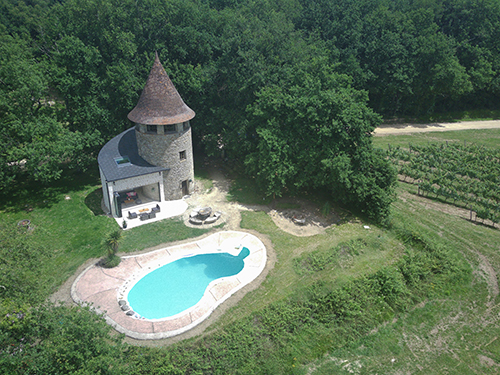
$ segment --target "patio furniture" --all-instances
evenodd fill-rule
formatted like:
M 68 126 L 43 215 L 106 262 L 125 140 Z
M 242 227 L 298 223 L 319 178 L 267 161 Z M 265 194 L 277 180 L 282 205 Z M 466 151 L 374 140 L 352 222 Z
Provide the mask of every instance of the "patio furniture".
M 192 224 L 199 225 L 203 224 L 203 221 L 195 217 L 191 217 L 189 220 Z
M 149 219 L 156 218 L 156 213 L 157 212 L 153 211 L 149 213 Z
M 150 218 L 148 213 L 141 213 L 140 216 L 140 220 L 143 221 L 148 220 Z
M 134 219 L 138 217 L 136 212 L 132 212 L 128 211 L 128 219 Z
M 130 190 L 124 192 L 118 193 L 119 200 L 123 203 L 129 204 L 134 202 L 134 200 L 136 204 L 139 196 L 134 190 Z
M 161 211 L 159 204 L 158 206 L 158 204 L 150 210 L 152 211 L 150 212 L 156 212 L 154 213 L 159 212 Z
M 214 216 L 210 216 L 212 217 L 208 217 L 204 222 L 204 224 L 211 224 L 217 221 L 218 217 Z

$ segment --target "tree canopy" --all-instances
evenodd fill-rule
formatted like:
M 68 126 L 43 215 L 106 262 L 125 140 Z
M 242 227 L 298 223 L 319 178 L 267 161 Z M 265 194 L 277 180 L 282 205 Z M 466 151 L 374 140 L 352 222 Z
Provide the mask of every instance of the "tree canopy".
M 495 0 L 431 0 L 423 2 L 386 0 L 300 0 L 272 1 L 173 0 L 169 1 L 91 0 L 75 1 L 25 0 L 0 0 L 0 125 L 4 135 L 0 141 L 0 182 L 4 188 L 21 177 L 47 183 L 59 178 L 64 168 L 84 169 L 95 166 L 96 155 L 105 142 L 130 126 L 126 115 L 136 104 L 156 51 L 182 97 L 198 113 L 193 122 L 194 141 L 209 154 L 224 154 L 245 163 L 247 172 L 271 195 L 313 187 L 328 187 L 340 200 L 353 202 L 380 189 L 389 192 L 380 202 L 390 196 L 391 176 L 382 181 L 377 177 L 364 182 L 353 175 L 368 177 L 367 170 L 393 176 L 371 147 L 370 133 L 383 116 L 415 116 L 442 111 L 477 108 L 497 110 L 500 105 L 500 50 L 497 43 L 500 26 L 500 4 Z

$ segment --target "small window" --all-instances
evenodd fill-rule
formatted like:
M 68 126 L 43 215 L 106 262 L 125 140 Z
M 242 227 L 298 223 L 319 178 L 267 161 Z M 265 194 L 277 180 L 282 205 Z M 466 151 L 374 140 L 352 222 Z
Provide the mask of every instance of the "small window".
M 129 165 L 131 164 L 129 159 L 128 156 L 121 156 L 123 157 L 114 158 L 115 161 L 118 167 Z
M 165 125 L 165 132 L 170 133 L 176 132 L 176 128 L 175 124 L 173 125 Z
M 180 160 L 186 160 L 186 152 L 185 150 L 180 152 L 179 151 Z
M 155 125 L 147 125 L 147 133 L 157 134 L 157 126 Z
M 183 130 L 186 131 L 190 128 L 190 124 L 189 121 L 187 121 L 183 123 Z

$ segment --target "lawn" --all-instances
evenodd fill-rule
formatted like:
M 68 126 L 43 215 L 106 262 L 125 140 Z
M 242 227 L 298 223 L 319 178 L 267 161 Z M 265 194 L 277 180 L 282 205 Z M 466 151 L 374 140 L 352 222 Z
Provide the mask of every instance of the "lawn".
M 227 324 L 241 319 L 259 310 L 275 301 L 283 299 L 292 294 L 306 290 L 317 281 L 323 281 L 334 287 L 340 286 L 348 280 L 372 273 L 389 264 L 402 255 L 402 246 L 392 233 L 371 225 L 370 229 L 365 229 L 361 222 L 348 223 L 330 228 L 323 234 L 307 237 L 298 237 L 284 232 L 277 227 L 269 216 L 263 212 L 242 212 L 241 228 L 254 230 L 270 238 L 277 258 L 276 263 L 266 279 L 258 289 L 246 295 L 242 301 L 211 328 L 216 329 Z M 356 255 L 347 254 L 337 262 L 318 272 L 310 273 L 300 273 L 294 265 L 295 260 L 306 254 L 314 253 L 317 258 L 331 252 L 334 247 L 353 239 L 363 239 L 367 245 Z
M 2 211 L 0 226 L 16 227 L 18 222 L 25 219 L 30 220 L 33 230 L 26 234 L 38 246 L 49 250 L 51 257 L 39 262 L 39 267 L 43 270 L 39 283 L 45 286 L 44 290 L 53 292 L 84 263 L 89 259 L 103 257 L 106 253 L 103 242 L 110 233 L 120 228 L 114 219 L 106 216 L 100 208 L 102 193 L 100 182 L 96 179 L 69 175 L 66 179 L 53 187 L 38 191 L 37 186 L 28 186 L 22 195 L 11 195 L 12 200 L 5 202 Z M 129 252 L 138 251 L 164 243 L 203 235 L 207 230 L 186 227 L 180 219 L 172 218 L 131 229 L 125 232 L 120 252 Z M 71 185 L 72 190 L 64 190 L 64 184 Z
M 304 365 L 301 369 L 304 373 L 316 375 L 335 374 L 498 374 L 500 359 L 499 323 L 500 303 L 498 292 L 498 274 L 500 270 L 500 234 L 498 229 L 472 222 L 444 212 L 448 206 L 435 199 L 434 205 L 426 204 L 426 200 L 416 196 L 416 189 L 412 185 L 399 183 L 398 200 L 393 204 L 394 223 L 405 222 L 417 231 L 433 239 L 445 242 L 449 248 L 463 256 L 473 269 L 473 281 L 455 289 L 448 290 L 442 285 L 435 298 L 429 298 L 408 311 L 383 324 L 368 335 L 340 349 L 331 351 L 325 357 Z M 378 147 L 397 146 L 406 147 L 410 144 L 426 144 L 430 142 L 472 142 L 489 147 L 497 147 L 500 143 L 500 129 L 490 130 L 471 130 L 448 132 L 416 133 L 409 135 L 374 137 L 374 144 Z
M 243 211 L 241 228 L 258 232 L 272 243 L 275 261 L 266 278 L 258 288 L 246 294 L 236 305 L 225 312 L 200 336 L 163 349 L 137 348 L 138 356 L 150 356 L 156 360 L 166 356 L 181 369 L 224 368 L 229 363 L 262 373 L 326 374 L 336 373 L 375 374 L 419 373 L 426 374 L 475 374 L 498 373 L 500 361 L 498 275 L 500 268 L 500 242 L 498 229 L 476 224 L 437 209 L 439 202 L 431 206 L 421 197 L 415 196 L 414 186 L 399 184 L 397 201 L 393 205 L 393 227 L 388 229 L 368 223 L 370 228 L 366 229 L 362 220 L 353 216 L 317 235 L 309 237 L 298 237 L 281 231 L 265 212 Z M 51 293 L 90 258 L 98 258 L 104 256 L 103 240 L 109 233 L 118 229 L 115 220 L 99 214 L 100 184 L 95 175 L 70 176 L 50 188 L 25 187 L 3 201 L 1 226 L 15 227 L 20 220 L 29 219 L 35 229 L 25 234 L 38 245 L 49 249 L 53 256 L 40 262 L 42 273 L 38 283 L 50 285 L 42 292 Z M 374 275 L 385 276 L 392 265 L 401 264 L 411 247 L 403 242 L 398 230 L 405 228 L 433 243 L 446 247 L 458 260 L 472 269 L 472 279 L 454 280 L 451 285 L 438 282 L 454 275 L 452 271 L 424 285 L 422 294 L 409 296 L 401 301 L 414 301 L 413 305 L 400 307 L 393 306 L 382 313 L 371 305 L 371 312 L 355 311 L 355 318 L 338 324 L 328 319 L 319 323 L 299 314 L 302 308 L 314 309 L 311 292 L 322 288 L 334 294 L 360 283 L 373 282 Z M 186 227 L 179 219 L 170 219 L 127 230 L 120 251 L 130 252 L 156 246 L 163 243 L 199 236 L 207 231 Z M 238 180 L 232 187 L 231 200 L 261 203 L 262 199 L 249 180 Z M 483 144 L 500 134 L 489 129 L 466 139 Z M 427 142 L 423 135 L 392 137 L 394 144 L 409 142 Z M 438 133 L 450 141 L 463 142 L 466 136 L 461 132 Z M 447 259 L 435 263 L 437 274 Z M 289 203 L 278 203 L 277 207 L 289 207 Z M 169 344 L 168 340 L 153 345 Z M 369 296 L 358 296 L 370 301 Z M 387 141 L 387 137 L 374 139 Z
M 450 248 L 464 256 L 473 268 L 474 277 L 472 283 L 466 284 L 456 290 L 444 290 L 445 293 L 428 299 L 409 311 L 382 325 L 371 334 L 339 350 L 332 351 L 327 357 L 304 366 L 313 375 L 338 373 L 375 374 L 417 373 L 422 374 L 492 374 L 499 373 L 497 365 L 500 361 L 500 344 L 498 337 L 500 326 L 498 318 L 500 311 L 496 273 L 500 270 L 500 242 L 498 229 L 475 224 L 425 206 L 420 200 L 412 199 L 411 195 L 405 194 L 405 201 L 399 199 L 394 205 L 395 221 L 408 221 L 417 230 L 432 238 L 445 240 Z M 400 197 L 408 189 L 403 185 L 399 190 Z M 489 277 L 493 277 L 493 283 L 487 284 Z

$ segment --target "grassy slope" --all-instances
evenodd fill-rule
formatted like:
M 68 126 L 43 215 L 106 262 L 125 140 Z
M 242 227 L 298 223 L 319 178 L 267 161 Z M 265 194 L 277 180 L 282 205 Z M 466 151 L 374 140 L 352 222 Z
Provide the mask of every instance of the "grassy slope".
M 102 242 L 110 232 L 120 229 L 115 220 L 104 215 L 100 207 L 100 203 L 102 196 L 100 184 L 96 179 L 85 179 L 75 178 L 73 183 L 69 184 L 67 180 L 73 181 L 73 177 L 69 177 L 64 181 L 50 188 L 40 189 L 36 187 L 26 187 L 26 192 L 20 195 L 11 195 L 9 201 L 4 201 L 0 217 L 1 225 L 15 226 L 17 222 L 23 219 L 29 219 L 34 230 L 29 235 L 39 244 L 51 250 L 52 256 L 48 262 L 40 265 L 44 270 L 40 282 L 50 284 L 49 290 L 54 291 L 82 264 L 88 259 L 103 257 L 106 253 Z M 189 228 L 176 218 L 153 223 L 126 231 L 119 252 L 128 252 L 141 250 L 164 243 L 198 236 L 208 231 L 196 228 Z M 73 190 L 64 190 L 64 184 L 72 186 Z
M 401 244 L 390 234 L 373 226 L 367 231 L 360 222 L 346 224 L 328 229 L 324 234 L 307 237 L 297 237 L 282 231 L 277 227 L 269 216 L 263 212 L 242 212 L 242 218 L 241 227 L 255 230 L 267 236 L 271 239 L 277 258 L 276 264 L 260 287 L 256 290 L 246 295 L 243 299 L 224 319 L 220 319 L 211 329 L 217 329 L 261 309 L 274 301 L 282 299 L 293 293 L 306 288 L 317 281 L 322 280 L 335 285 L 341 285 L 347 280 L 368 273 L 375 272 L 382 267 L 400 256 L 402 252 Z M 332 248 L 345 241 L 362 237 L 368 244 L 361 254 L 350 259 L 344 267 L 333 267 L 313 274 L 299 275 L 293 268 L 293 260 L 302 254 L 316 250 L 320 252 L 328 252 Z
M 395 204 L 395 220 L 405 220 L 430 236 L 443 239 L 467 258 L 476 271 L 473 285 L 434 300 L 400 316 L 350 347 L 336 351 L 319 361 L 302 367 L 303 372 L 320 374 L 335 373 L 393 373 L 495 373 L 499 367 L 486 367 L 490 359 L 500 364 L 500 340 L 496 339 L 498 330 L 499 299 L 493 300 L 492 308 L 488 310 L 486 304 L 489 291 L 482 275 L 479 253 L 484 256 L 495 270 L 500 270 L 499 245 L 499 231 L 431 210 L 412 200 L 410 195 L 406 201 L 399 200 Z M 374 227 L 367 231 L 360 222 L 344 224 L 328 230 L 324 234 L 305 238 L 292 236 L 279 230 L 264 212 L 243 213 L 242 227 L 256 230 L 270 238 L 276 252 L 277 262 L 262 285 L 256 290 L 247 294 L 239 304 L 228 312 L 209 329 L 216 330 L 256 311 L 272 302 L 283 298 L 306 287 L 319 279 L 339 285 L 349 279 L 365 273 L 371 273 L 400 256 L 402 247 L 391 233 Z M 109 232 L 118 228 L 114 220 L 103 216 L 95 216 L 97 199 L 91 197 L 99 187 L 98 180 L 69 183 L 58 189 L 47 190 L 40 194 L 35 191 L 4 203 L 1 219 L 4 224 L 11 225 L 24 218 L 30 219 L 36 228 L 31 234 L 41 243 L 52 249 L 55 255 L 50 264 L 43 265 L 46 269 L 45 282 L 50 282 L 54 289 L 87 259 L 103 255 L 102 240 Z M 326 252 L 341 242 L 362 237 L 369 245 L 346 266 L 326 270 L 307 276 L 297 274 L 293 269 L 293 258 L 315 250 Z M 132 251 L 170 241 L 202 234 L 188 230 L 177 220 L 167 220 L 160 223 L 128 231 L 121 250 Z M 492 131 L 484 131 L 484 138 L 489 139 L 499 134 Z M 22 210 L 27 201 L 34 209 L 29 212 Z M 453 139 L 453 134 L 446 133 L 449 140 Z
M 429 300 L 410 311 L 383 325 L 376 331 L 346 348 L 332 352 L 326 357 L 303 367 L 304 372 L 317 375 L 328 374 L 498 374 L 500 359 L 500 299 L 493 283 L 487 284 L 488 277 L 493 277 L 497 282 L 500 269 L 500 233 L 497 229 L 475 224 L 430 208 L 410 194 L 411 187 L 401 184 L 399 190 L 399 199 L 394 205 L 394 220 L 410 223 L 413 227 L 431 237 L 447 241 L 451 248 L 463 254 L 474 270 L 474 281 L 460 290 L 452 291 L 449 296 Z M 480 130 L 394 136 L 390 136 L 391 144 L 404 146 L 410 142 L 414 144 L 438 140 L 461 141 L 465 140 L 485 145 L 498 147 L 499 130 Z M 382 147 L 389 137 L 375 138 L 375 144 Z
M 395 219 L 410 220 L 415 227 L 431 236 L 438 236 L 446 239 L 455 250 L 463 253 L 476 272 L 473 284 L 448 296 L 430 300 L 392 322 L 381 327 L 378 331 L 357 342 L 350 347 L 332 353 L 328 358 L 307 366 L 309 368 L 316 367 L 312 374 L 350 373 L 349 369 L 360 374 L 394 374 L 398 373 L 445 374 L 490 374 L 499 373 L 497 366 L 489 367 L 489 361 L 500 362 L 500 343 L 498 339 L 499 327 L 500 299 L 490 300 L 492 290 L 485 281 L 485 262 L 477 255 L 482 253 L 496 271 L 500 270 L 500 244 L 498 230 L 472 224 L 462 219 L 423 207 L 420 203 L 407 199 L 406 202 L 398 201 L 395 205 Z

